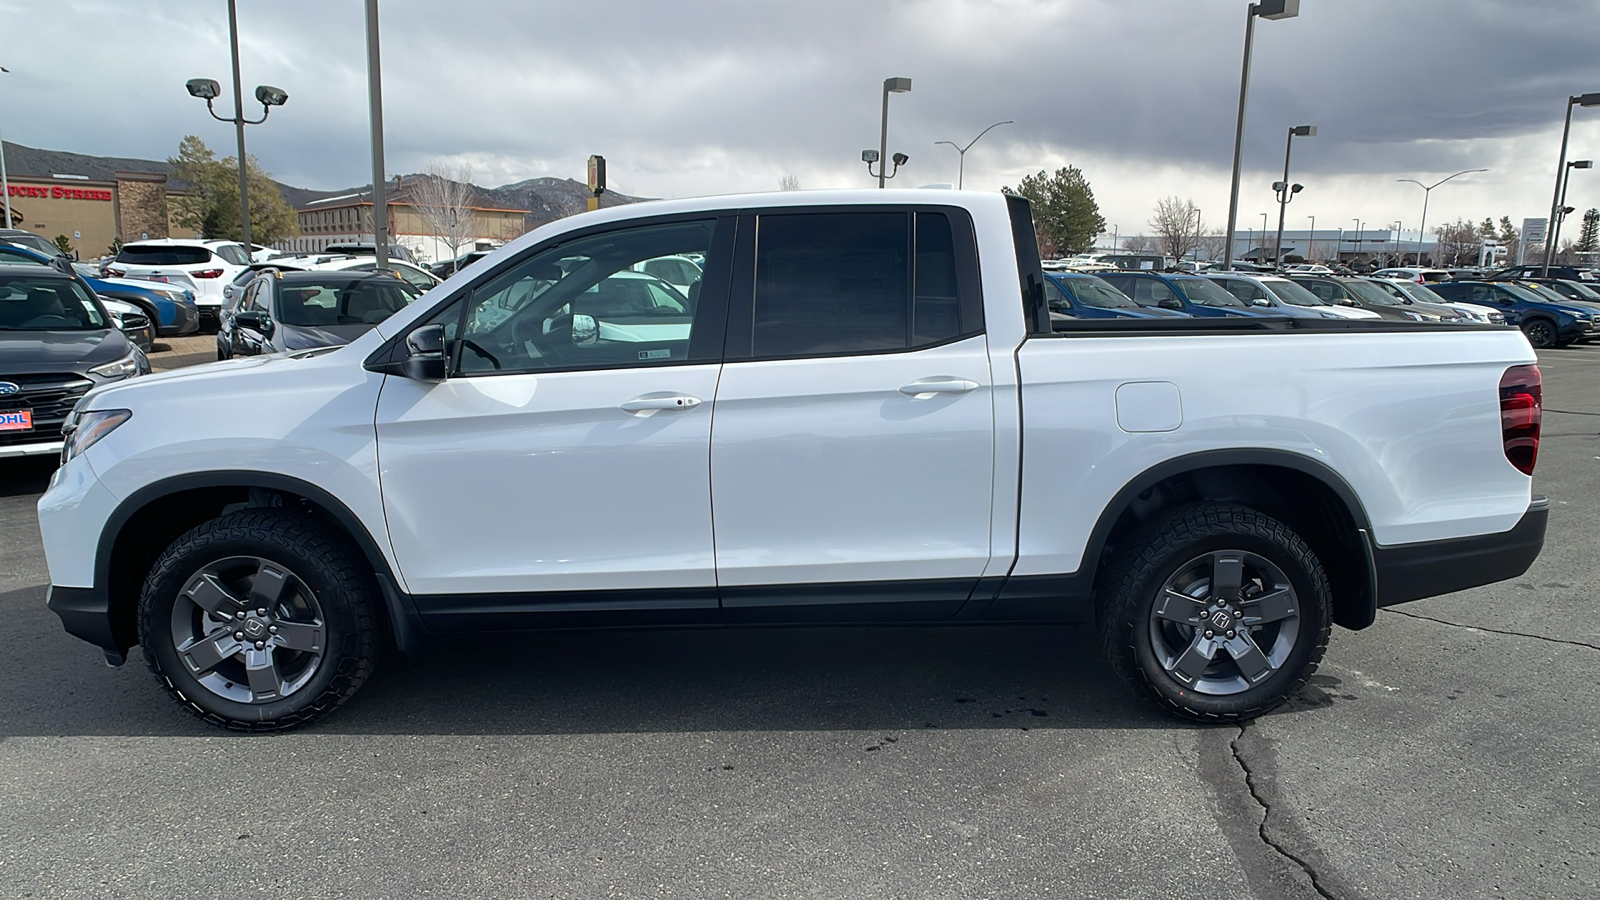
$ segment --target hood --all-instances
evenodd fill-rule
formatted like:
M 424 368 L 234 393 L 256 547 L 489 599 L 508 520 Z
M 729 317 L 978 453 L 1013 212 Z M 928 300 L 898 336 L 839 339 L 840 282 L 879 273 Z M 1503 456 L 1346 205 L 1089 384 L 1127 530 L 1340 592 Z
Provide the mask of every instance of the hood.
M 338 346 L 346 344 L 374 328 L 373 324 L 365 323 L 319 326 L 308 326 L 288 325 L 278 322 L 280 342 L 290 351 L 332 346 Z
M 130 346 L 125 336 L 118 330 L 111 328 L 98 330 L 52 331 L 18 331 L 0 330 L 0 375 L 68 372 L 83 374 L 91 368 L 122 359 L 130 353 Z
M 1380 318 L 1379 314 L 1369 309 L 1336 305 L 1330 305 L 1325 311 L 1336 317 L 1350 319 L 1369 319 Z

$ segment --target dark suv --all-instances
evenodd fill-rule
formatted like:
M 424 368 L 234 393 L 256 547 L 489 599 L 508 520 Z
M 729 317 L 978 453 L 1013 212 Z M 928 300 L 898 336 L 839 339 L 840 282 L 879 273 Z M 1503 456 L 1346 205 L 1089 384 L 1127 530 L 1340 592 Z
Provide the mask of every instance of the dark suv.
M 1255 309 L 1206 277 L 1191 275 L 1172 275 L 1147 272 L 1108 272 L 1097 275 L 1142 306 L 1176 311 L 1197 317 L 1259 317 L 1273 314 L 1268 310 Z
M 79 278 L 55 268 L 32 265 L 0 265 L 0 457 L 54 455 L 60 452 L 64 422 L 78 400 L 94 386 L 150 372 L 149 360 L 115 325 L 111 316 Z
M 1509 324 L 1520 328 L 1535 348 L 1564 347 L 1596 333 L 1598 319 L 1594 310 L 1555 302 L 1529 288 L 1514 283 L 1493 281 L 1464 281 L 1430 285 L 1429 289 L 1446 300 L 1487 306 L 1503 311 Z
M 266 270 L 245 286 L 241 300 L 222 318 L 217 337 L 218 359 L 342 345 L 367 332 L 390 315 L 404 308 L 422 292 L 391 271 L 286 271 Z

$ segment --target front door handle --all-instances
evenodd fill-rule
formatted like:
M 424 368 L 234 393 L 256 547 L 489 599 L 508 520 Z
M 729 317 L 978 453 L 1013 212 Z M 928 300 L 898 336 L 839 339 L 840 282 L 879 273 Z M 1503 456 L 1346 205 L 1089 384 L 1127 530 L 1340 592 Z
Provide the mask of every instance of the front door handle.
M 700 406 L 702 401 L 697 397 L 669 392 L 657 392 L 642 395 L 620 404 L 619 408 L 624 411 L 642 416 L 649 416 L 660 410 L 688 410 Z
M 920 400 L 938 393 L 966 393 L 981 387 L 977 382 L 950 376 L 935 376 L 916 380 L 899 388 L 900 392 Z

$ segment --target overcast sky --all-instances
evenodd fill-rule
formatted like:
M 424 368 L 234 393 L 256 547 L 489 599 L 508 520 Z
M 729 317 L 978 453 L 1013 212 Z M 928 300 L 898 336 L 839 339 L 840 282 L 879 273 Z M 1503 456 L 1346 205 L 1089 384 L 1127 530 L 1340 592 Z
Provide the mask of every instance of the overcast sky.
M 776 189 L 788 173 L 808 188 L 871 186 L 859 151 L 878 144 L 882 79 L 909 76 L 914 90 L 891 98 L 889 148 L 912 157 L 892 187 L 956 181 L 958 153 L 938 140 L 966 143 L 991 122 L 1010 118 L 967 153 L 965 186 L 992 191 L 1042 169 L 1074 164 L 1085 171 L 1105 217 L 1125 235 L 1146 229 L 1155 201 L 1170 194 L 1195 200 L 1210 226 L 1225 219 L 1246 0 L 928 0 L 924 2 L 612 0 L 562 3 L 533 0 L 383 0 L 381 8 L 388 173 L 414 172 L 435 160 L 467 165 L 485 187 L 543 175 L 582 178 L 589 153 L 606 155 L 613 189 L 637 196 L 669 197 Z M 1260 227 L 1262 211 L 1277 215 L 1269 184 L 1279 176 L 1287 127 L 1315 123 L 1319 135 L 1295 141 L 1292 177 L 1307 188 L 1289 207 L 1289 228 L 1380 225 L 1397 220 L 1415 229 L 1424 192 L 1398 177 L 1433 182 L 1462 168 L 1489 168 L 1434 190 L 1427 221 L 1548 214 L 1566 96 L 1600 90 L 1600 4 L 1593 0 L 1303 0 L 1299 19 L 1258 22 L 1238 228 Z M 197 133 L 222 156 L 234 152 L 232 127 L 209 119 L 182 84 L 199 75 L 230 83 L 225 0 L 161 0 L 149 3 L 0 0 L 0 122 L 5 139 L 30 146 L 103 155 L 166 158 L 186 133 Z M 239 13 L 246 103 L 256 83 L 282 86 L 291 98 L 266 124 L 246 129 L 249 149 L 278 180 L 315 189 L 343 188 L 370 180 L 363 14 L 360 0 L 241 0 Z M 1600 108 L 1575 110 L 1570 158 L 1600 157 Z M 1575 172 L 1568 203 L 1581 209 L 1600 205 L 1600 169 Z

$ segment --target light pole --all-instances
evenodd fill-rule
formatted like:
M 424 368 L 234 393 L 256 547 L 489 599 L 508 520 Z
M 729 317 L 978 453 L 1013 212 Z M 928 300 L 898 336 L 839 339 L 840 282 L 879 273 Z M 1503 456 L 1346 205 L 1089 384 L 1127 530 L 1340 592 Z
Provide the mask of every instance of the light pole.
M 1311 227 L 1307 243 L 1307 262 L 1314 262 L 1309 258 L 1315 255 L 1315 216 L 1311 215 L 1307 217 L 1310 219 Z
M 7 228 L 13 227 L 11 209 L 9 198 L 9 186 L 6 171 L 3 142 L 3 136 L 0 136 L 0 197 L 3 197 L 4 209 L 4 221 L 0 227 Z M 0 66 L 0 73 L 9 74 L 9 70 Z
M 220 95 L 220 87 L 215 80 L 202 78 L 190 79 L 185 86 L 192 96 L 205 100 L 210 114 L 217 120 L 234 124 L 236 129 L 241 216 L 241 236 L 247 254 L 253 253 L 249 208 L 247 161 L 245 148 L 244 125 L 265 122 L 272 106 L 282 106 L 288 98 L 287 93 L 278 88 L 266 85 L 257 85 L 253 96 L 264 106 L 261 119 L 250 120 L 243 117 L 236 9 L 236 0 L 229 0 L 228 6 L 235 114 L 230 119 L 218 116 L 213 106 L 213 100 Z
M 885 179 L 892 176 L 884 173 L 884 159 L 887 154 L 887 130 L 889 99 L 890 93 L 905 93 L 911 91 L 912 83 L 911 78 L 897 77 L 886 78 L 883 84 L 880 147 L 877 155 L 879 188 L 886 188 Z M 908 158 L 898 152 L 895 156 L 895 171 Z M 871 170 L 871 162 L 868 161 L 869 175 Z
M 1297 136 L 1315 136 L 1317 132 L 1316 125 L 1291 126 L 1288 130 L 1285 154 L 1283 180 L 1273 184 L 1277 193 L 1280 209 L 1280 213 L 1274 253 L 1274 262 L 1281 266 L 1282 250 L 1282 236 L 1287 203 L 1291 201 L 1293 195 L 1301 190 L 1302 186 L 1298 184 L 1290 185 L 1289 177 L 1290 156 L 1293 138 Z
M 388 269 L 388 251 L 386 197 L 382 113 L 380 44 L 377 0 L 365 0 L 365 19 L 367 47 L 370 140 L 373 186 L 373 225 L 375 268 Z
M 1354 246 L 1353 255 L 1358 258 L 1360 254 L 1361 247 L 1360 247 L 1364 222 L 1357 217 L 1352 220 L 1357 223 L 1356 236 L 1352 242 Z M 1356 259 L 1352 259 L 1353 263 L 1359 261 Z
M 987 127 L 963 148 L 950 141 L 935 141 L 936 145 L 947 144 L 958 150 L 959 157 L 958 170 L 958 189 L 962 188 L 964 181 L 964 156 L 967 151 L 992 128 L 1007 124 L 1014 124 L 1014 120 L 999 121 Z
M 1464 174 L 1485 172 L 1489 169 L 1478 169 L 1464 170 L 1451 175 L 1431 185 L 1425 185 L 1414 179 L 1398 179 L 1396 183 L 1407 182 L 1415 184 L 1424 189 L 1425 195 L 1417 244 L 1417 264 L 1420 268 L 1422 264 L 1422 247 L 1425 231 L 1425 225 L 1428 201 L 1431 190 L 1454 178 Z
M 1254 21 L 1256 17 L 1277 20 L 1292 18 L 1298 15 L 1299 0 L 1262 0 L 1248 5 L 1233 157 L 1232 163 L 1230 197 L 1227 225 L 1229 240 L 1225 249 L 1222 270 L 1231 269 L 1231 251 L 1232 235 L 1236 226 L 1241 174 L 1241 157 L 1253 40 Z
M 1566 106 L 1565 118 L 1551 211 L 1547 230 L 1555 228 L 1558 222 L 1558 211 L 1563 204 L 1562 199 L 1566 169 L 1566 156 L 1573 105 L 1588 107 L 1600 106 L 1600 92 L 1569 96 Z M 1545 256 L 1540 277 L 1548 277 L 1555 244 L 1554 239 L 1546 239 Z
M 1593 160 L 1576 160 L 1565 163 L 1565 177 L 1563 178 L 1556 215 L 1550 226 L 1551 233 L 1549 247 L 1558 247 L 1560 227 L 1566 215 L 1573 210 L 1566 206 L 1565 197 L 1572 169 L 1588 169 L 1593 167 Z M 1547 277 L 1550 255 L 1547 254 L 1543 277 Z

